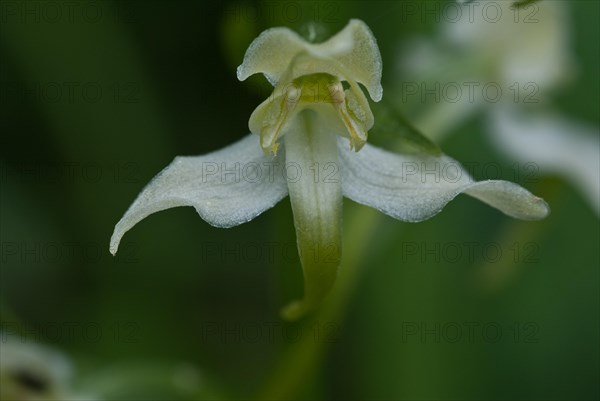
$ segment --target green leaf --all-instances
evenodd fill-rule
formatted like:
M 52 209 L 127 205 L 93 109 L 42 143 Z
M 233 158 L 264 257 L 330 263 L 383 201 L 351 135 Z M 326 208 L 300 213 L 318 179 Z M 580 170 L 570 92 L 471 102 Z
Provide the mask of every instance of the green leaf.
M 441 149 L 411 124 L 409 120 L 384 99 L 372 107 L 375 120 L 375 124 L 369 132 L 369 142 L 373 143 L 388 149 L 392 149 L 396 152 L 414 154 L 423 153 L 431 155 L 438 156 L 442 154 Z

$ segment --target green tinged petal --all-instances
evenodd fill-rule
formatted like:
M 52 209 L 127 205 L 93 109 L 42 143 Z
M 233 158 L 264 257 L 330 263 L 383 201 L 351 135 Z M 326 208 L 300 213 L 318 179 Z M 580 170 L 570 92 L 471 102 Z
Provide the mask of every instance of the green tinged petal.
M 298 319 L 305 313 L 321 303 L 332 287 L 336 278 L 341 255 L 341 232 L 342 202 L 341 179 L 338 168 L 337 137 L 325 129 L 326 124 L 321 124 L 319 115 L 311 110 L 305 110 L 297 115 L 293 131 L 284 136 L 284 143 L 286 163 L 286 173 L 296 232 L 298 249 L 303 270 L 305 282 L 304 298 L 287 305 L 282 311 L 283 317 L 290 320 Z

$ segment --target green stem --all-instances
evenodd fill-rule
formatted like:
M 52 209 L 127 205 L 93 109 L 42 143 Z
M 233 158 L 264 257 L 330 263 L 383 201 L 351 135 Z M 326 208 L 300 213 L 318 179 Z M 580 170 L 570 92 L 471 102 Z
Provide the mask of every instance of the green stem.
M 365 266 L 363 257 L 367 252 L 373 234 L 383 216 L 379 211 L 364 207 L 357 212 L 351 215 L 345 223 L 345 230 L 350 234 L 344 237 L 345 245 L 341 273 L 336 285 L 331 294 L 316 314 L 310 321 L 305 323 L 305 327 L 309 327 L 316 322 L 321 325 L 325 322 L 330 323 L 343 320 L 349 299 L 355 288 L 361 273 L 361 269 Z M 298 392 L 311 374 L 315 373 L 326 350 L 328 343 L 322 339 L 317 339 L 312 336 L 304 336 L 301 341 L 291 346 L 278 364 L 262 391 L 258 394 L 257 399 L 266 400 L 282 400 L 291 399 L 298 396 Z

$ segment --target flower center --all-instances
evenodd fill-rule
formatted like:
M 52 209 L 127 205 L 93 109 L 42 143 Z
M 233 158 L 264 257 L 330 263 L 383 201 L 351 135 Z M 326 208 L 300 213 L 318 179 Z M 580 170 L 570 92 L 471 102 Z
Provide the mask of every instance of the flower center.
M 373 118 L 368 103 L 362 91 L 355 82 L 348 81 L 349 88 L 345 90 L 340 80 L 331 74 L 323 73 L 316 73 L 301 76 L 289 82 L 278 84 L 272 95 L 255 110 L 250 119 L 250 128 L 253 133 L 260 135 L 262 148 L 267 152 L 276 153 L 278 146 L 278 139 L 288 131 L 292 122 L 300 111 L 307 108 L 313 109 L 322 117 L 321 122 L 328 125 L 332 131 L 339 135 L 349 137 L 352 148 L 358 151 L 365 144 L 367 137 L 367 131 L 373 124 Z

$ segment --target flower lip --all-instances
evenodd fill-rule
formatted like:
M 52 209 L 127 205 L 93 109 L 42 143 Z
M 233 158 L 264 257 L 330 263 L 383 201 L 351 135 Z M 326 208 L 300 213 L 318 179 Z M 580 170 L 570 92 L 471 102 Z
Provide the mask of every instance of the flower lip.
M 353 18 L 344 29 L 326 41 L 318 44 L 309 43 L 292 30 L 281 27 L 268 29 L 257 37 L 250 45 L 245 55 L 242 63 L 237 70 L 238 79 L 242 81 L 257 73 L 263 73 L 270 83 L 275 87 L 284 79 L 291 81 L 303 75 L 308 75 L 316 73 L 327 73 L 335 76 L 340 80 L 354 81 L 364 85 L 372 99 L 377 102 L 382 99 L 383 91 L 381 84 L 382 68 L 381 56 L 375 39 L 372 32 L 364 22 Z M 296 58 L 302 53 L 306 57 Z

